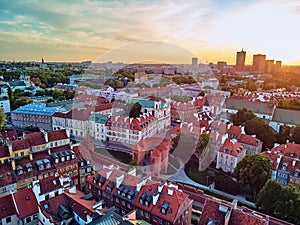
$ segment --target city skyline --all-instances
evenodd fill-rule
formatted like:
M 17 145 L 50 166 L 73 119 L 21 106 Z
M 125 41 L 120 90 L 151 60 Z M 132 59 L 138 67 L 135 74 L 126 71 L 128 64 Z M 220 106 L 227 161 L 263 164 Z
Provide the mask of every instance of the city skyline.
M 268 59 L 275 59 L 282 60 L 284 65 L 300 65 L 299 47 L 300 31 L 296 29 L 300 16 L 300 1 L 288 0 L 243 1 L 243 3 L 233 0 L 225 2 L 214 0 L 185 2 L 181 1 L 154 1 L 150 3 L 145 1 L 88 1 L 66 2 L 52 1 L 51 3 L 35 1 L 26 2 L 18 1 L 11 2 L 2 1 L 0 19 L 0 43 L 1 49 L 0 60 L 31 61 L 40 61 L 42 57 L 47 61 L 79 61 L 90 60 L 95 61 L 112 50 L 134 43 L 141 43 L 151 41 L 165 43 L 175 47 L 177 53 L 178 47 L 192 54 L 185 54 L 181 57 L 170 50 L 166 54 L 169 63 L 191 63 L 191 57 L 198 57 L 204 63 L 209 62 L 226 61 L 230 64 L 235 64 L 236 52 L 243 48 L 246 52 L 246 64 L 252 64 L 252 54 L 266 54 Z M 152 49 L 147 47 L 143 49 L 151 56 Z M 124 56 L 122 61 L 126 63 L 128 59 Z

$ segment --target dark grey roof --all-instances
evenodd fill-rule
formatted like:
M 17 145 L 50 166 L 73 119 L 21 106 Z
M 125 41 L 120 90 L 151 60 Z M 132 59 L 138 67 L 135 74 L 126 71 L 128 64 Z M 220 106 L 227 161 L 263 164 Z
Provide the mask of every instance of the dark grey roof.
M 270 115 L 272 115 L 274 107 L 274 105 L 269 103 L 263 102 L 255 102 L 241 99 L 227 98 L 225 101 L 224 108 L 230 109 L 237 110 L 244 108 L 245 108 L 255 113 L 265 114 Z
M 276 108 L 273 116 L 272 121 L 276 122 L 280 122 L 285 124 L 289 124 L 300 125 L 300 111 L 294 110 L 284 109 Z

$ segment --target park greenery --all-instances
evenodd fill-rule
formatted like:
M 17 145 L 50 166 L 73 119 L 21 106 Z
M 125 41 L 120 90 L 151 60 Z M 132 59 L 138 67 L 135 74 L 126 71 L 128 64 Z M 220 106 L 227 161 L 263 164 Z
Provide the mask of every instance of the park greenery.
M 174 95 L 170 96 L 170 99 L 177 102 L 181 102 L 185 103 L 183 102 L 188 102 L 192 100 L 192 97 L 190 96 L 185 95 L 187 96 L 185 96 Z
M 300 100 L 294 99 L 283 99 L 279 101 L 277 107 L 280 108 L 285 109 L 296 110 L 300 110 Z
M 6 118 L 6 116 L 4 112 L 3 108 L 0 108 L 0 129 L 4 127 L 5 122 Z
M 241 189 L 241 191 L 245 193 L 245 194 L 249 194 L 253 199 L 255 199 L 262 188 L 270 177 L 271 173 L 271 168 L 270 161 L 267 157 L 262 154 L 253 154 L 249 155 L 246 155 L 238 164 L 234 171 L 234 175 L 240 185 Z
M 296 224 L 300 224 L 300 210 L 299 212 L 300 204 L 300 193 L 295 187 L 290 185 L 282 186 L 279 182 L 272 180 L 268 180 L 264 186 L 259 193 L 256 203 L 258 209 L 267 214 Z
M 134 118 L 139 117 L 139 116 L 141 112 L 141 105 L 137 102 L 129 102 L 131 103 L 127 103 L 124 108 L 124 116 L 129 116 L 130 118 Z

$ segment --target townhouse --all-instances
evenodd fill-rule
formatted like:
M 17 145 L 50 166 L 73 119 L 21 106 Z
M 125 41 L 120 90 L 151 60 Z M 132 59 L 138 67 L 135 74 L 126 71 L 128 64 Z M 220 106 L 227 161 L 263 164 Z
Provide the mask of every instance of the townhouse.
M 300 159 L 299 161 L 300 155 L 300 144 L 290 143 L 288 140 L 286 144 L 276 145 L 269 151 L 263 152 L 263 154 L 269 158 L 272 168 L 271 178 L 278 181 L 284 186 L 290 184 L 294 186 L 300 190 Z
M 237 165 L 246 155 L 246 149 L 235 139 L 230 139 L 228 138 L 220 148 L 217 154 L 217 160 L 216 167 L 217 169 L 221 168 L 223 171 L 233 173 L 234 169 Z
M 157 133 L 158 131 L 157 123 L 157 119 L 150 113 L 146 113 L 136 118 L 125 117 L 121 116 L 109 116 L 109 117 L 106 123 L 106 141 L 120 142 L 132 145 L 144 138 L 150 137 Z
M 134 173 L 126 173 L 113 167 L 111 168 L 104 168 L 88 178 L 87 180 L 88 186 L 87 184 L 88 189 L 96 199 L 104 201 L 106 206 L 115 205 L 116 209 L 122 216 L 136 209 L 136 215 L 138 219 L 142 219 L 151 224 L 163 224 L 167 225 L 176 224 L 191 224 L 191 218 L 192 202 L 187 195 L 180 191 L 176 185 L 167 182 L 161 183 L 155 182 L 151 180 L 151 177 L 138 178 Z

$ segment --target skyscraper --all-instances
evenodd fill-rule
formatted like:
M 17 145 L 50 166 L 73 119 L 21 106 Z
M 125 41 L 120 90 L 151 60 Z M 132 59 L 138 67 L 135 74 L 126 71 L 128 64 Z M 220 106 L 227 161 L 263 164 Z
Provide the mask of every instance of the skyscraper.
M 198 58 L 192 58 L 192 64 L 193 66 L 197 66 L 198 64 Z
M 244 49 L 241 50 L 243 51 L 237 52 L 236 61 L 236 66 L 237 70 L 243 70 L 245 65 L 246 53 L 247 52 L 242 50 Z
M 258 54 L 257 55 L 253 55 L 253 65 L 252 63 L 253 68 L 255 71 L 263 73 L 265 69 L 265 65 L 266 55 Z

